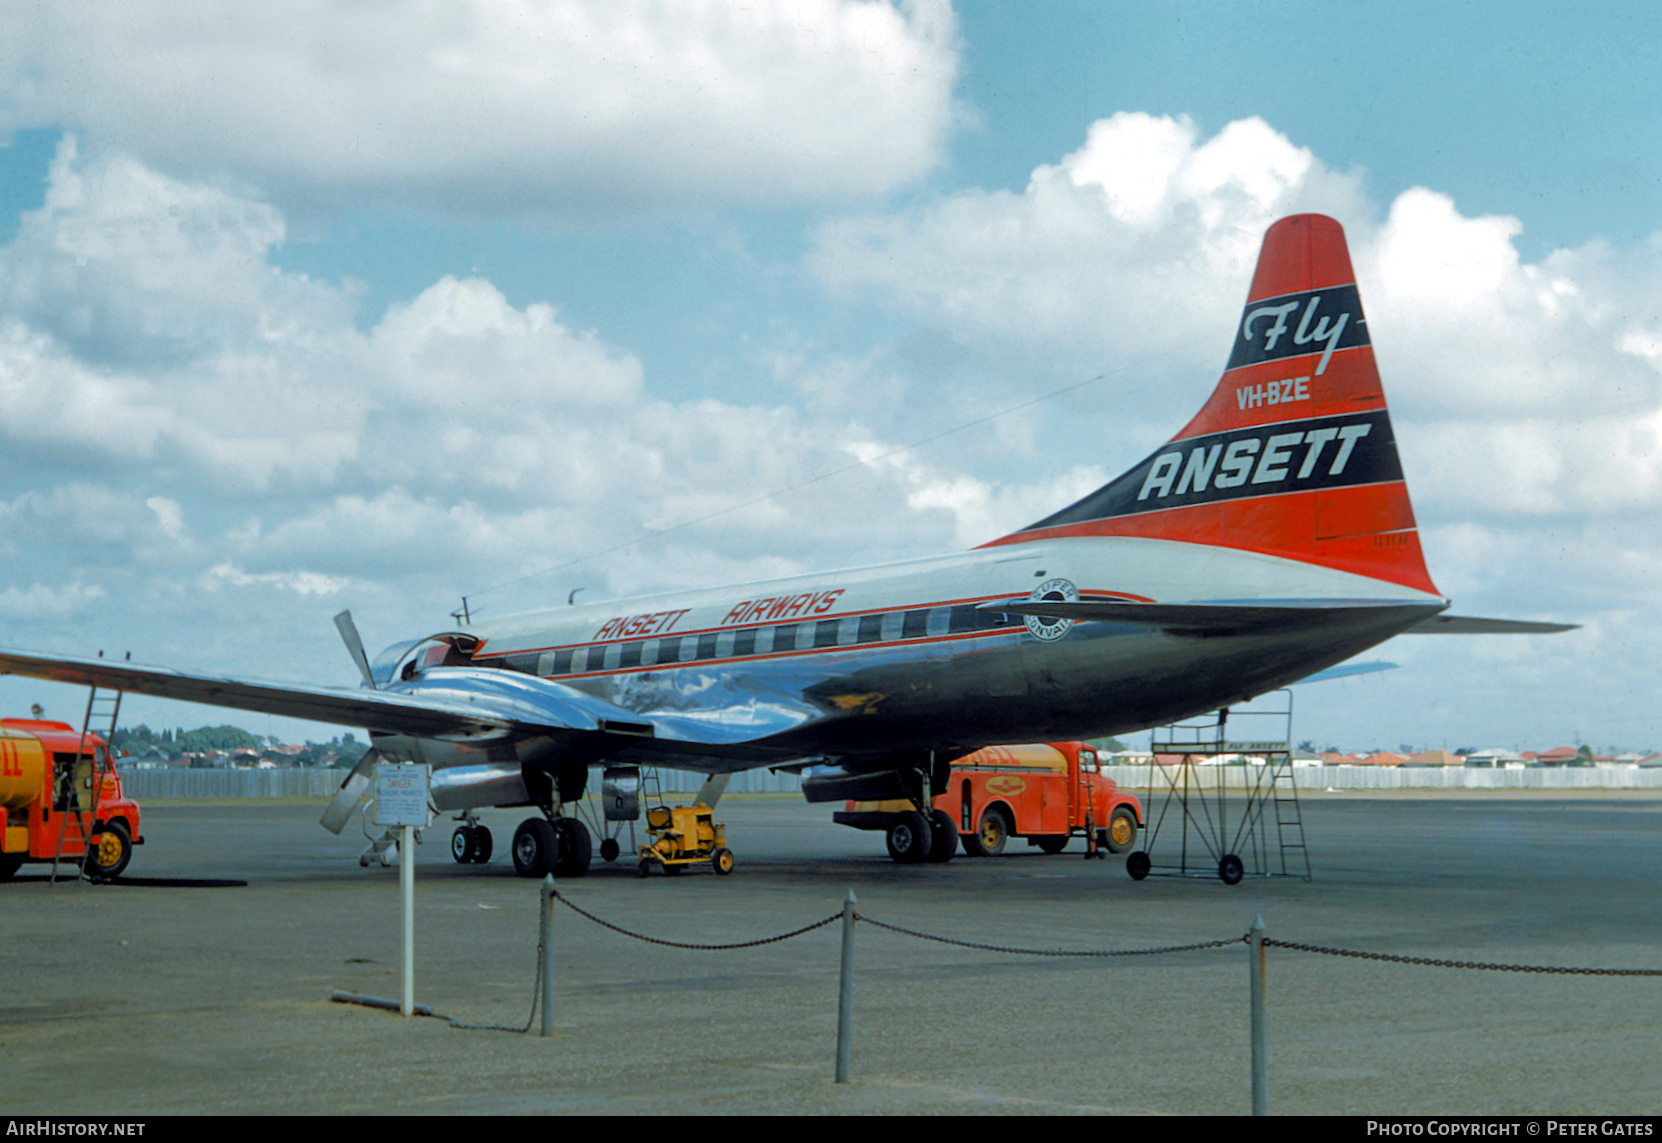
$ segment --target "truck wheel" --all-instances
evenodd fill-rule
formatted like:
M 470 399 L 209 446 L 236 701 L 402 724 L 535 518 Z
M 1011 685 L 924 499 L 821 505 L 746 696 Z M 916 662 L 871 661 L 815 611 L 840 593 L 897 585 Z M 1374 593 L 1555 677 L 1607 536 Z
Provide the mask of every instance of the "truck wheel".
M 88 856 L 91 873 L 103 879 L 112 880 L 120 876 L 130 861 L 132 854 L 132 845 L 130 833 L 124 821 L 116 819 L 107 823 Z
M 1070 839 L 1068 835 L 1055 835 L 1036 838 L 1035 843 L 1042 852 L 1048 855 L 1060 854 L 1067 846 Z
M 966 852 L 974 856 L 990 857 L 1000 854 L 1004 849 L 1010 833 L 1010 824 L 1003 811 L 994 805 L 983 810 L 976 829 L 962 836 Z
M 895 816 L 886 833 L 886 844 L 891 858 L 900 863 L 920 863 L 928 857 L 932 844 L 932 828 L 922 814 L 915 811 L 906 811 Z
M 1108 851 L 1115 854 L 1128 852 L 1134 847 L 1138 834 L 1138 827 L 1134 813 L 1129 807 L 1121 806 L 1113 810 L 1106 832 L 1106 847 Z
M 0 855 L 0 881 L 11 879 L 24 863 L 24 855 Z
M 734 867 L 734 857 L 730 849 L 723 847 L 716 850 L 712 857 L 712 865 L 717 875 L 727 875 L 731 873 Z
M 932 837 L 931 844 L 926 860 L 931 863 L 943 863 L 949 861 L 958 849 L 959 839 L 957 827 L 951 816 L 942 810 L 934 809 L 929 815 Z

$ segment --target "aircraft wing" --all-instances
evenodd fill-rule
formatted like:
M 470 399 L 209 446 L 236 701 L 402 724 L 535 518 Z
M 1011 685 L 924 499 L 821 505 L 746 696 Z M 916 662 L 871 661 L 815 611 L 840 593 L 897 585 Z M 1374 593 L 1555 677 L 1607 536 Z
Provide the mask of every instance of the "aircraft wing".
M 342 689 L 188 674 L 167 668 L 101 659 L 50 657 L 0 650 L 0 673 L 24 676 L 431 739 L 462 741 L 539 733 L 588 743 L 601 757 L 622 753 L 673 756 L 680 759 L 711 758 L 757 763 L 780 760 L 782 751 L 745 745 L 746 741 L 805 721 L 804 711 L 769 709 L 743 720 L 645 716 L 558 683 L 506 672 L 440 667 L 400 690 Z

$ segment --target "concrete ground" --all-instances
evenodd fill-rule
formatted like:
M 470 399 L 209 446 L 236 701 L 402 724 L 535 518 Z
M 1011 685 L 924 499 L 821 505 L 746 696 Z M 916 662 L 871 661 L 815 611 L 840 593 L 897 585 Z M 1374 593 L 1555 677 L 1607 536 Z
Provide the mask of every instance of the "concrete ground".
M 166 1113 L 1244 1113 L 1250 1108 L 1245 947 L 1119 959 L 1043 958 L 954 948 L 859 926 L 852 1085 L 833 1084 L 839 928 L 737 952 L 688 951 L 638 942 L 559 909 L 556 1036 L 481 1031 L 329 1002 L 332 989 L 399 996 L 400 932 L 397 869 L 358 868 L 356 825 L 336 839 L 316 826 L 321 803 L 150 805 L 127 886 L 49 885 L 35 866 L 1 887 L 0 1113 L 141 1116 Z M 1409 956 L 1568 966 L 1662 969 L 1662 798 L 1650 793 L 1429 796 L 1310 795 L 1303 802 L 1314 880 L 1127 879 L 1122 856 L 1098 862 L 1013 847 L 1004 857 L 907 868 L 889 862 L 880 837 L 830 825 L 830 810 L 792 800 L 728 799 L 720 808 L 739 867 L 724 879 L 703 869 L 640 881 L 627 860 L 560 885 L 571 901 L 619 926 L 673 941 L 730 942 L 773 935 L 835 914 L 850 887 L 868 917 L 945 936 L 1023 948 L 1127 949 L 1236 938 L 1260 915 L 1280 939 Z M 1274 949 L 1269 954 L 1270 1107 L 1273 1113 L 1655 1115 L 1662 1110 L 1662 979 L 1518 974 L 1410 966 Z M 417 1001 L 466 1022 L 524 1025 L 530 1016 L 536 960 L 537 883 L 516 877 L 505 854 L 519 812 L 490 813 L 498 857 L 488 866 L 456 866 L 448 856 L 448 822 L 430 831 L 417 861 Z M 1169 827 L 1155 845 L 1156 860 L 1175 852 Z

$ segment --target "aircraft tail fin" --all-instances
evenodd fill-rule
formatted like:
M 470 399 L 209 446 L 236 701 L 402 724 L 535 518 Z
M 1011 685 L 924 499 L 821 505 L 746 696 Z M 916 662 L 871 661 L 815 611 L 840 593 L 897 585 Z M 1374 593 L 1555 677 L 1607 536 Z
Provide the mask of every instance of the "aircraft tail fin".
M 1130 470 L 1069 507 L 992 544 L 1072 536 L 1147 537 L 1248 550 L 1321 565 L 1436 594 L 1425 564 L 1343 231 L 1336 221 L 1318 214 L 1282 218 L 1268 230 L 1222 380 L 1199 413 L 1168 443 Z

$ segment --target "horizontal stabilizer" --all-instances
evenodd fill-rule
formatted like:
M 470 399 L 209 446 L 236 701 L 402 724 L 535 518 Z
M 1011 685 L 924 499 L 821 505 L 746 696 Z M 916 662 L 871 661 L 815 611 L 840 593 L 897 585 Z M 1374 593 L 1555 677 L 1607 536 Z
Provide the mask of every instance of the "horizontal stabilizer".
M 1403 634 L 1544 634 L 1559 633 L 1576 629 L 1580 625 L 1442 615 L 1434 615 L 1406 630 Z
M 1284 629 L 1327 623 L 1343 612 L 1383 614 L 1390 610 L 1400 610 L 1406 620 L 1419 613 L 1429 617 L 1441 608 L 1439 604 L 1383 600 L 1343 599 L 1276 601 L 1272 602 L 1170 604 L 1088 600 L 1065 601 L 1037 600 L 1022 598 L 981 604 L 978 609 L 1027 616 L 1150 626 L 1171 630 L 1227 630 Z
M 1371 661 L 1367 662 L 1343 664 L 1320 671 L 1296 681 L 1293 685 L 1300 685 L 1384 671 L 1398 668 L 1398 664 L 1382 661 Z

